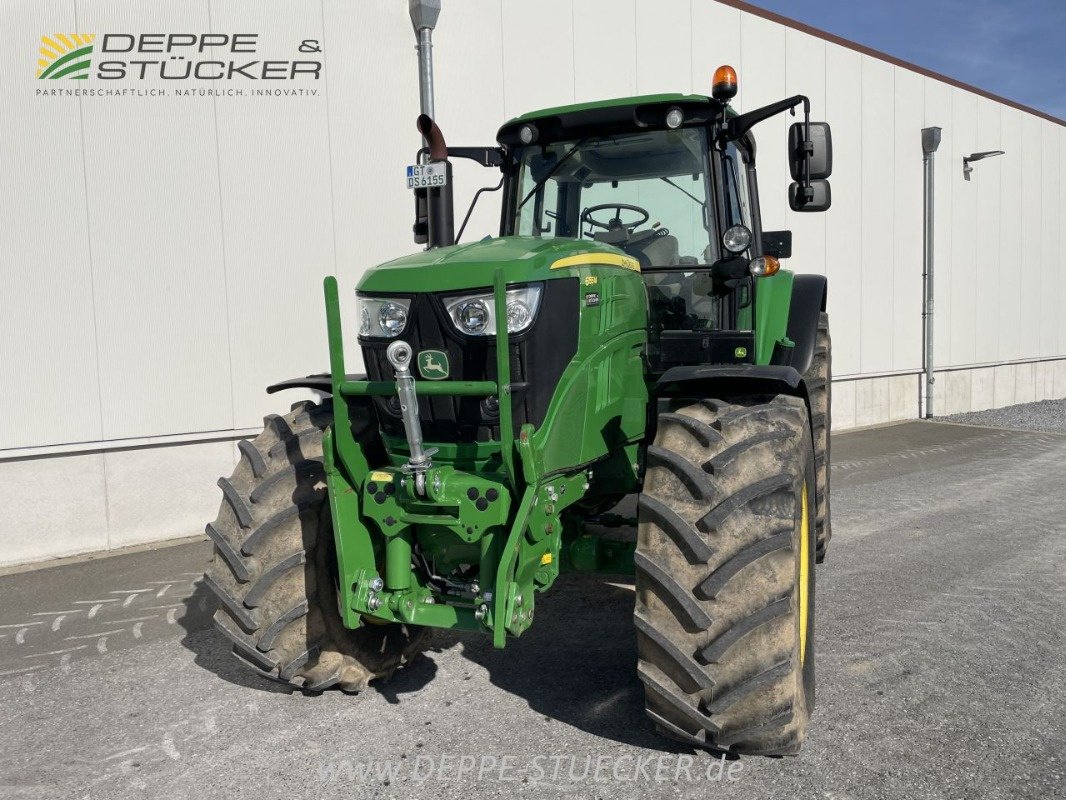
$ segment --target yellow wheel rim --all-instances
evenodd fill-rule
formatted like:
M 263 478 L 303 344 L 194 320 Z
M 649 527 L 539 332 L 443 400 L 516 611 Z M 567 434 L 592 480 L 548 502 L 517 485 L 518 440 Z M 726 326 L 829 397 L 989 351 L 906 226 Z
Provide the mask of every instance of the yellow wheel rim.
M 808 494 L 806 482 L 804 482 L 801 494 L 801 513 L 799 559 L 799 587 L 798 591 L 799 599 L 799 634 L 800 664 L 803 665 L 805 659 L 808 624 L 809 584 L 809 531 Z

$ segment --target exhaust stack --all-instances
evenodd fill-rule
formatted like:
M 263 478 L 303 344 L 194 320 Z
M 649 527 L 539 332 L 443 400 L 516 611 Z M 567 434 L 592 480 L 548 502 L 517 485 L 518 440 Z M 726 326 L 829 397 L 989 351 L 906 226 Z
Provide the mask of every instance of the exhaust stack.
M 430 163 L 442 163 L 445 168 L 445 185 L 416 190 L 416 204 L 421 193 L 425 199 L 424 224 L 427 231 L 428 249 L 452 245 L 455 241 L 452 175 L 452 166 L 448 158 L 447 147 L 442 133 L 437 125 L 429 116 L 423 114 L 418 117 L 417 126 L 425 141 L 428 149 L 428 159 Z M 416 231 L 423 220 L 423 216 L 416 220 Z
M 441 10 L 441 0 L 409 0 L 409 13 L 417 40 L 416 49 L 418 53 L 419 66 L 420 107 L 421 113 L 432 118 L 434 114 L 432 44 L 432 34 Z
M 432 59 L 432 36 L 441 8 L 441 0 L 409 0 L 409 11 L 417 42 L 416 46 L 419 62 L 420 115 L 416 123 L 428 152 L 428 161 L 445 164 L 446 182 L 443 186 L 415 190 L 416 217 L 413 229 L 415 243 L 426 244 L 428 249 L 455 244 L 451 163 L 447 159 L 447 149 L 443 135 L 433 120 L 434 112 L 433 66 Z

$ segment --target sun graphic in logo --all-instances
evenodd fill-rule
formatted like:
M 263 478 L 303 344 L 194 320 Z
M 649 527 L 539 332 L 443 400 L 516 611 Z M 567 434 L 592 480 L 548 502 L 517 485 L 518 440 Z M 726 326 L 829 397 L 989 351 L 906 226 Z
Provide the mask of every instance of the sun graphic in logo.
M 56 33 L 42 35 L 40 44 L 37 75 L 37 79 L 56 79 L 60 78 L 83 79 L 88 78 L 90 62 L 95 34 L 72 34 Z

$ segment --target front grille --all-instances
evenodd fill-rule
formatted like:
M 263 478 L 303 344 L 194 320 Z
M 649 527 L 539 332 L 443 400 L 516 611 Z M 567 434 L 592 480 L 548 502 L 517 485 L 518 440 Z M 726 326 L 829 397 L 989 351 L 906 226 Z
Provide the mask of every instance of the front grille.
M 509 341 L 514 426 L 516 431 L 526 422 L 538 426 L 543 422 L 556 385 L 576 352 L 579 319 L 578 284 L 576 277 L 546 281 L 536 319 L 529 329 Z M 428 348 L 447 352 L 450 365 L 449 380 L 497 380 L 495 338 L 466 336 L 458 332 L 447 317 L 440 297 L 432 294 L 412 295 L 407 327 L 401 336 L 417 353 Z M 465 397 L 419 397 L 419 409 L 424 441 L 448 443 L 475 441 L 481 442 L 499 440 L 499 415 L 495 398 Z M 385 354 L 390 339 L 362 339 L 361 344 L 369 380 L 392 380 L 395 376 Z M 383 433 L 399 437 L 404 435 L 398 400 L 394 397 L 374 399 Z

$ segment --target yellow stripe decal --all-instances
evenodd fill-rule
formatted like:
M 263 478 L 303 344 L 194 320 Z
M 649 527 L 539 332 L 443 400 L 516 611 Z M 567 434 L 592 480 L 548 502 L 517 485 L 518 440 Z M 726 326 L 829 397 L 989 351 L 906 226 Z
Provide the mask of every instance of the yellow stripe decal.
M 629 256 L 613 253 L 587 253 L 567 257 L 557 260 L 550 265 L 552 270 L 570 267 L 595 265 L 620 267 L 634 271 L 640 271 L 640 265 L 638 260 Z
M 801 514 L 798 580 L 799 586 L 798 610 L 799 620 L 799 653 L 801 666 L 805 663 L 807 639 L 809 623 L 809 583 L 810 579 L 809 570 L 809 510 L 807 484 L 805 480 L 803 485 L 801 497 Z

